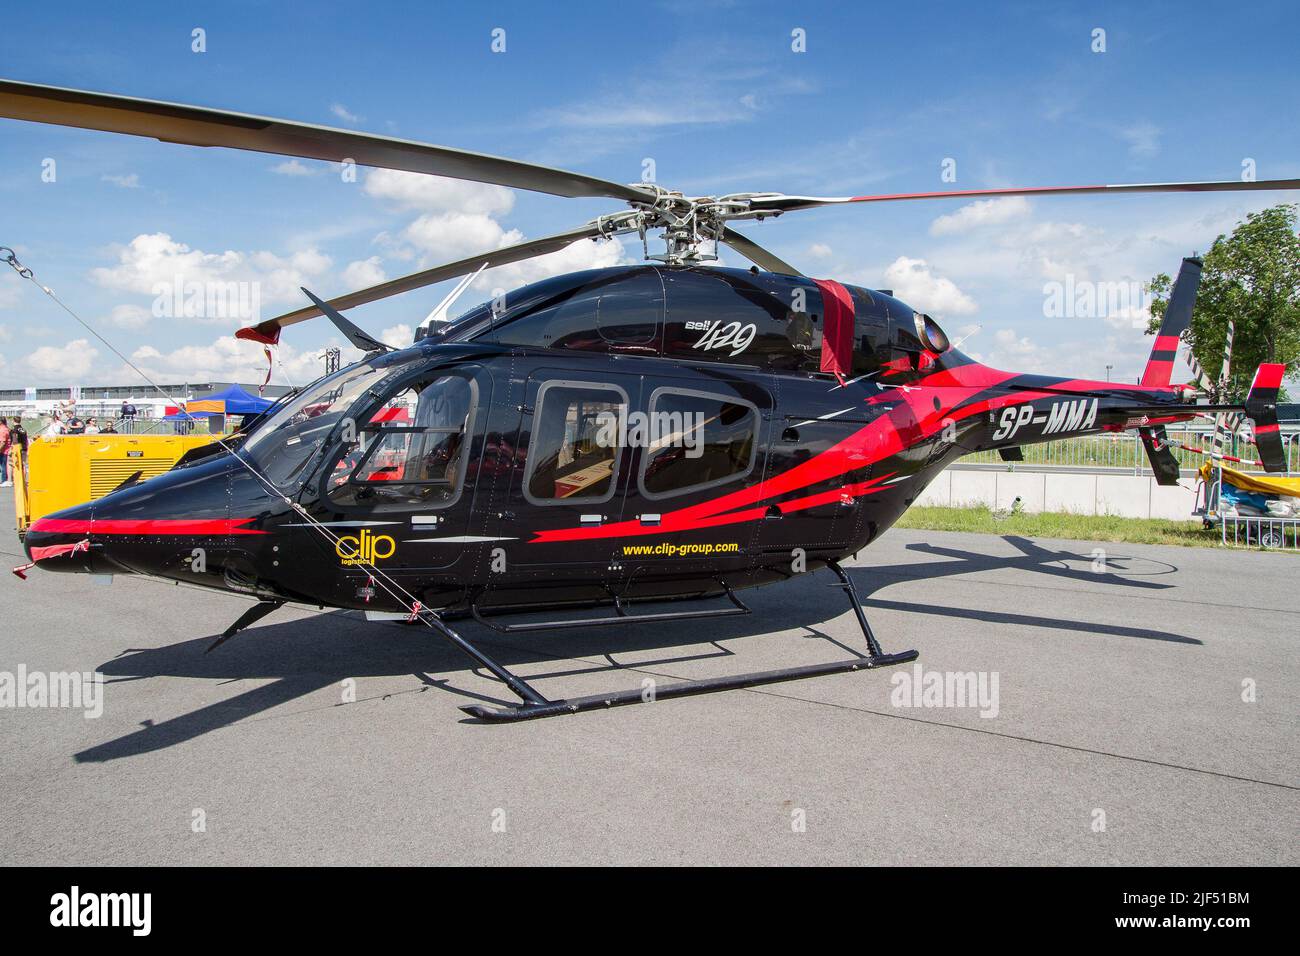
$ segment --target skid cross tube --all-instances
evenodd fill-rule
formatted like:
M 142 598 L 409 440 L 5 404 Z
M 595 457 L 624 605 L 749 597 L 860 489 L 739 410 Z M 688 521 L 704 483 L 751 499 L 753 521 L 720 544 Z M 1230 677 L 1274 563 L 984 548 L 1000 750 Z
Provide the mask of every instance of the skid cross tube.
M 870 628 L 852 580 L 835 561 L 826 561 L 827 566 L 840 578 L 836 586 L 847 594 L 868 646 L 868 654 L 840 661 L 694 681 L 685 680 L 660 686 L 652 681 L 643 688 L 550 701 L 459 635 L 434 612 L 423 611 L 436 630 L 507 685 L 524 703 L 515 706 L 489 707 L 480 704 L 466 705 L 459 708 L 471 716 L 487 722 L 506 722 L 532 719 L 610 707 L 809 678 L 834 673 L 854 672 L 909 662 L 919 657 L 916 649 L 885 655 Z M 580 622 L 544 622 L 534 625 L 516 625 L 514 631 L 585 625 L 648 621 L 679 620 L 689 617 L 725 615 L 750 612 L 728 589 L 726 594 L 738 608 L 718 611 L 655 614 L 625 618 L 621 602 L 616 602 L 616 611 L 621 617 Z M 487 623 L 473 607 L 474 618 L 500 632 L 508 629 Z

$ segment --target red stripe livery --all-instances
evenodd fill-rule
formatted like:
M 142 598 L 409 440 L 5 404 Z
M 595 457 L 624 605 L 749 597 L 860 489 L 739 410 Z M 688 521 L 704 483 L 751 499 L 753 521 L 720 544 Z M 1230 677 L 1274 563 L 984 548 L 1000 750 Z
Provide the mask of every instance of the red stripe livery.
M 142 536 L 178 536 L 182 535 L 207 537 L 226 535 L 259 535 L 267 532 L 240 527 L 256 519 L 251 518 L 194 520 L 190 519 L 121 519 L 77 520 L 46 517 L 39 519 L 29 529 L 34 532 Z

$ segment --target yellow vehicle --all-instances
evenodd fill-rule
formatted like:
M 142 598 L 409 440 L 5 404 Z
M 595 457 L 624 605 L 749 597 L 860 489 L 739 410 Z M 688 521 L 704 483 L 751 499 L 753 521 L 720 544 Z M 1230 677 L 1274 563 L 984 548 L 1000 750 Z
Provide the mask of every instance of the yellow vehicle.
M 11 474 L 13 478 L 18 532 L 21 539 L 32 522 L 47 514 L 107 495 L 138 472 L 141 481 L 169 471 L 183 455 L 193 449 L 216 440 L 219 436 L 201 433 L 186 435 L 116 434 L 33 437 L 29 442 L 25 470 L 21 453 L 16 445 L 11 454 Z

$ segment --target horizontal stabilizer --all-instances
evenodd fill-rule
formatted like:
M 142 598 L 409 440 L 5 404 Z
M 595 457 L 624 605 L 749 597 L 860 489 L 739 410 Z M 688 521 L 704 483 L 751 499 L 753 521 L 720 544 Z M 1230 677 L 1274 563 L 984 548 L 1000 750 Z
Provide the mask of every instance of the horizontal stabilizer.
M 1287 465 L 1280 434 L 1276 407 L 1286 366 L 1278 363 L 1263 363 L 1258 368 L 1245 402 L 1245 413 L 1254 423 L 1254 439 L 1266 472 L 1274 473 L 1285 471 Z

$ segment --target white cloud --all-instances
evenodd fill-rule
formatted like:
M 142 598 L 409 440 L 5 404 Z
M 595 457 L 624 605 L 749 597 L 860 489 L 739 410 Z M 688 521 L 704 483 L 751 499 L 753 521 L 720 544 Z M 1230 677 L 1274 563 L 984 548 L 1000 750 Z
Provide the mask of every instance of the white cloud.
M 21 296 L 23 280 L 11 269 L 6 266 L 0 274 L 0 308 L 8 308 L 17 304 Z M 6 265 L 0 261 L 0 266 Z
M 992 367 L 1014 372 L 1105 380 L 1109 364 L 1111 381 L 1135 381 L 1145 362 L 1151 340 L 1139 335 L 1109 336 L 1102 340 L 1069 341 L 1046 345 L 1011 328 L 1001 328 L 994 333 L 986 351 L 965 350 L 974 358 Z
M 940 318 L 951 315 L 967 314 L 977 311 L 977 304 L 949 279 L 935 275 L 925 260 L 900 256 L 883 272 L 883 286 L 894 291 L 895 296 L 916 308 Z
M 0 325 L 0 343 L 6 343 L 12 340 L 12 334 L 6 325 Z
M 823 259 L 830 258 L 833 253 L 831 247 L 824 243 L 817 242 L 812 244 L 808 249 L 806 254 L 812 258 Z
M 1118 330 L 1145 330 L 1151 318 L 1149 302 L 1144 304 L 1126 306 L 1111 312 L 1107 311 L 1101 316 L 1108 326 Z M 1180 347 L 1184 344 L 1180 342 Z
M 29 384 L 58 384 L 63 385 L 84 384 L 99 354 L 97 349 L 90 345 L 89 340 L 83 338 L 70 341 L 64 347 L 42 346 L 16 362 L 13 375 Z
M 400 349 L 408 346 L 412 343 L 414 332 L 413 328 L 409 324 L 402 323 L 385 329 L 379 335 L 380 341 L 392 347 Z
M 134 173 L 124 175 L 110 175 L 106 174 L 101 177 L 102 181 L 111 183 L 121 188 L 135 189 L 140 188 L 139 175 Z
M 113 307 L 110 313 L 108 321 L 113 325 L 119 328 L 131 330 L 137 330 L 146 326 L 152 318 L 150 311 L 134 304 L 121 304 Z
M 1027 337 L 1018 335 L 1014 329 L 999 329 L 994 334 L 994 339 L 1000 353 L 1008 355 L 1019 356 L 1033 355 L 1038 349 Z
M 98 285 L 118 291 L 154 296 L 169 292 L 178 282 L 183 286 L 245 282 L 253 285 L 261 305 L 301 299 L 300 286 L 313 284 L 328 272 L 332 260 L 312 247 L 284 257 L 265 251 L 207 253 L 176 241 L 167 233 L 139 234 L 125 246 L 117 248 L 117 265 L 92 269 L 91 276 Z
M 330 107 L 330 112 L 337 117 L 350 124 L 356 124 L 362 122 L 364 118 L 348 110 L 347 107 L 340 103 L 333 103 Z
M 686 103 L 673 100 L 671 106 L 667 97 L 646 92 L 631 95 L 612 95 L 562 108 L 544 110 L 536 118 L 540 127 L 606 128 L 635 127 L 640 129 L 691 124 L 727 124 L 750 119 L 756 114 L 756 102 L 751 95 L 734 102 L 730 98 L 695 95 Z
M 383 232 L 374 239 L 384 251 L 384 258 L 412 263 L 412 271 L 513 245 L 526 240 L 521 230 L 506 227 L 498 220 L 514 208 L 514 191 L 497 186 L 390 170 L 375 170 L 367 176 L 364 187 L 366 195 L 420 214 L 398 233 Z M 528 283 L 567 272 L 615 265 L 627 262 L 621 242 L 604 240 L 597 242 L 583 240 L 552 254 L 487 270 L 473 283 L 476 290 L 489 292 L 496 288 L 513 289 Z M 367 262 L 378 272 L 380 261 L 377 256 L 356 265 L 358 274 Z M 375 282 L 350 283 L 351 287 L 371 285 Z
M 1024 197 L 1004 197 L 978 201 L 964 206 L 952 213 L 939 216 L 931 223 L 930 233 L 935 236 L 965 233 L 986 225 L 998 224 L 1025 217 L 1029 214 L 1030 208 L 1028 200 Z
M 639 131 L 663 127 L 701 124 L 718 125 L 748 122 L 783 105 L 791 97 L 815 93 L 818 87 L 799 71 L 792 71 L 780 60 L 757 55 L 752 48 L 714 33 L 703 34 L 671 43 L 658 56 L 629 69 L 585 97 L 534 113 L 533 124 L 537 127 L 603 131 L 633 129 Z M 708 71 L 682 71 L 676 67 L 683 62 L 709 62 Z
M 1129 152 L 1134 158 L 1144 159 L 1153 157 L 1159 153 L 1162 129 L 1146 121 L 1142 121 L 1119 130 L 1120 137 L 1129 144 Z
M 517 230 L 505 230 L 493 217 L 480 213 L 449 212 L 421 215 L 404 230 L 404 237 L 425 255 L 425 261 L 431 264 L 466 257 L 523 241 L 524 235 Z
M 150 345 L 142 346 L 131 354 L 131 361 L 153 379 L 162 382 L 234 381 L 248 385 L 259 385 L 266 378 L 267 362 L 262 345 L 224 335 L 209 344 L 185 345 L 165 353 Z M 302 385 L 324 373 L 324 365 L 320 349 L 301 351 L 283 342 L 277 349 L 272 382 Z M 113 381 L 136 381 L 139 375 L 128 367 L 122 367 L 106 376 Z M 342 345 L 342 363 L 347 364 L 361 357 L 361 351 Z M 339 345 L 338 340 L 331 339 L 330 344 Z
M 309 177 L 318 175 L 324 171 L 324 167 L 316 166 L 308 166 L 295 158 L 280 163 L 271 167 L 271 171 L 277 174 L 295 177 Z
M 381 260 L 379 256 L 373 256 L 366 259 L 351 262 L 345 268 L 343 274 L 344 284 L 351 290 L 357 290 L 369 287 L 386 281 L 387 277 L 381 265 Z
M 509 290 L 553 276 L 590 269 L 610 267 L 631 262 L 621 242 L 603 239 L 598 241 L 581 240 L 559 251 L 524 261 L 486 270 L 473 285 L 476 290 L 487 291 L 498 288 Z
M 366 177 L 363 189 L 368 196 L 391 202 L 402 209 L 426 213 L 456 212 L 492 215 L 504 215 L 512 210 L 515 198 L 513 190 L 500 186 L 395 170 L 378 169 L 370 172 Z
M 971 229 L 964 231 L 957 222 L 930 231 L 950 240 L 941 247 L 931 250 L 932 259 L 943 264 L 947 273 L 958 278 L 980 282 L 997 275 L 1003 283 L 1017 279 L 1065 281 L 1066 275 L 1073 275 L 1076 280 L 1120 280 L 1124 274 L 1116 270 L 1132 254 L 1127 242 L 1107 236 L 1105 230 L 1075 222 L 1036 221 L 1028 215 L 1022 218 L 1009 217 L 995 229 Z

